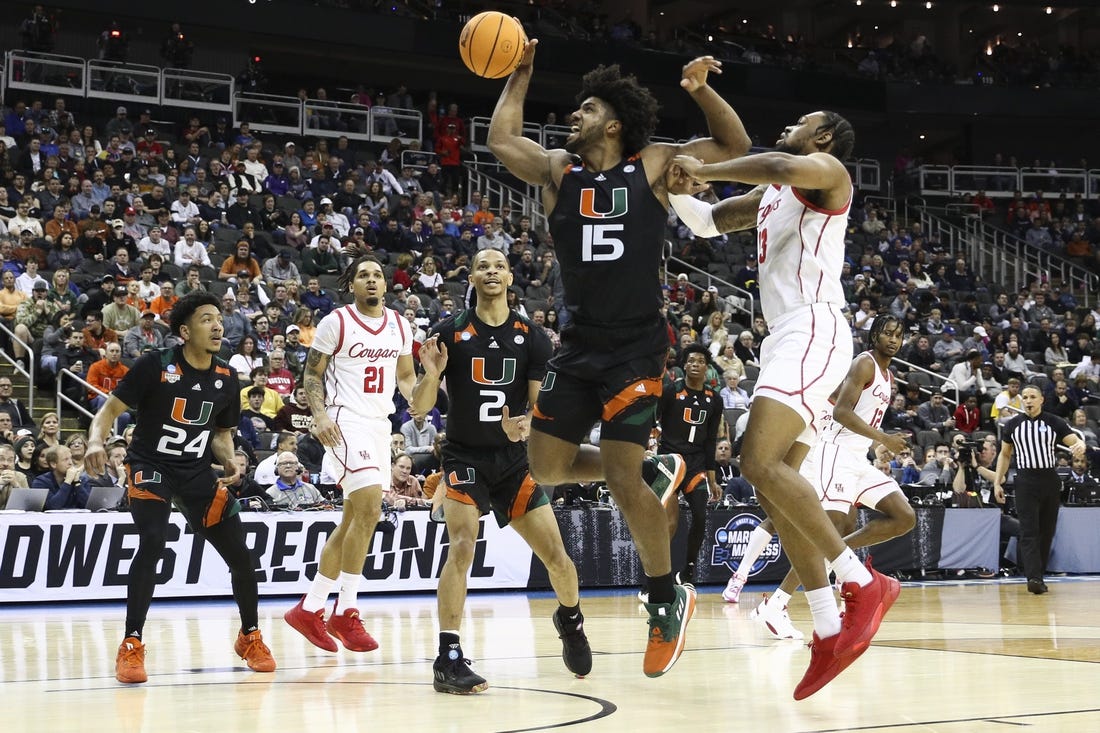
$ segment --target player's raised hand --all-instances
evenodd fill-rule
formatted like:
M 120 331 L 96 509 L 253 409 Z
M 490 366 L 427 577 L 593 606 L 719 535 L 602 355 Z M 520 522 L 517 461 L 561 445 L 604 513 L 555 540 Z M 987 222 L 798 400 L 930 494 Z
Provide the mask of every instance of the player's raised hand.
M 425 374 L 433 378 L 438 378 L 445 369 L 448 359 L 447 346 L 439 340 L 438 335 L 433 335 L 422 344 L 418 355 Z
M 673 161 L 666 169 L 665 180 L 666 190 L 672 194 L 680 194 L 693 195 L 706 190 L 710 187 L 709 184 L 696 181 L 684 171 L 685 170 Z
M 506 404 L 502 409 L 502 427 L 507 437 L 514 442 L 519 442 L 527 439 L 530 431 L 530 427 L 528 417 L 526 413 L 515 417 L 511 417 L 509 408 Z
M 530 67 L 533 65 L 533 61 L 538 43 L 538 39 L 528 39 L 524 46 L 521 59 L 517 66 L 517 70 L 526 67 Z
M 710 72 L 721 74 L 721 62 L 708 55 L 694 59 L 683 67 L 680 86 L 690 93 L 707 85 L 707 76 Z

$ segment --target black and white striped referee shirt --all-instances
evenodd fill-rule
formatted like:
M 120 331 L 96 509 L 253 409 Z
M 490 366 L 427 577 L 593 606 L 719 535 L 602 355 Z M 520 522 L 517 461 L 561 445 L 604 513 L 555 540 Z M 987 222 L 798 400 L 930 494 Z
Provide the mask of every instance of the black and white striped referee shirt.
M 1073 432 L 1065 420 L 1048 412 L 1042 412 L 1034 419 L 1022 413 L 1007 423 L 1002 434 L 1002 441 L 1012 445 L 1018 469 L 1053 469 L 1057 466 L 1055 447 Z

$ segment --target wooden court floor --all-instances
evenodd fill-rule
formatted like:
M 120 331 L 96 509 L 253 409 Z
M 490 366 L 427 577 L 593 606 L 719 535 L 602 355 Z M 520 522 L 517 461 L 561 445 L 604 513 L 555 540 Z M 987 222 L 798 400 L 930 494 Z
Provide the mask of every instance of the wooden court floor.
M 588 732 L 649 730 L 811 732 L 866 730 L 962 733 L 993 731 L 1100 731 L 1100 578 L 1054 579 L 1046 596 L 1030 596 L 1019 581 L 907 584 L 869 651 L 836 680 L 807 701 L 795 702 L 790 695 L 809 661 L 805 644 L 770 640 L 747 616 L 765 588 L 749 586 L 740 605 L 725 604 L 716 587 L 704 587 L 681 660 L 664 678 L 648 679 L 640 671 L 646 629 L 644 612 L 634 596 L 623 591 L 584 593 L 582 604 L 595 657 L 593 673 L 579 680 L 565 672 L 550 616 L 556 604 L 547 594 L 472 594 L 463 625 L 464 650 L 492 687 L 477 697 L 438 695 L 430 685 L 436 642 L 434 595 L 362 597 L 366 628 L 381 641 L 377 652 L 328 654 L 313 647 L 285 625 L 280 616 L 292 599 L 262 600 L 261 627 L 280 665 L 275 675 L 252 674 L 230 651 L 237 627 L 235 606 L 224 601 L 155 603 L 146 629 L 148 684 L 128 687 L 113 680 L 113 661 L 121 630 L 122 603 L 0 607 L 0 731 L 12 732 L 208 733 L 308 733 L 550 731 Z M 805 602 L 797 595 L 790 615 L 808 637 L 811 628 Z

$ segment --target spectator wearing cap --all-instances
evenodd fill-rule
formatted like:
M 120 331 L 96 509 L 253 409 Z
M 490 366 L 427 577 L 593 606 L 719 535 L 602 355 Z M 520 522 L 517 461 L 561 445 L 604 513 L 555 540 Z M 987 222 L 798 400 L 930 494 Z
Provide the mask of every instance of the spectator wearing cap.
M 163 229 L 159 225 L 155 225 L 149 228 L 147 236 L 138 241 L 137 248 L 142 258 L 147 259 L 152 254 L 158 254 L 163 258 L 172 258 L 172 249 L 170 243 L 164 237 Z
M 186 188 L 182 188 L 179 192 L 177 200 L 170 205 L 171 221 L 179 228 L 189 225 L 197 226 L 201 219 L 198 206 L 191 198 L 190 191 Z
M 284 145 L 283 162 L 289 174 L 290 168 L 302 168 L 302 160 L 297 154 L 297 149 L 296 144 L 292 141 L 287 141 Z
M 95 311 L 99 311 L 101 317 L 103 308 L 108 304 L 112 302 L 112 294 L 116 286 L 113 275 L 104 274 L 100 279 L 97 287 L 90 289 L 86 299 L 81 308 L 81 318 L 87 318 L 88 314 Z
M 966 338 L 963 342 L 964 349 L 968 352 L 973 349 L 979 350 L 983 361 L 990 359 L 990 354 L 988 345 L 990 342 L 989 334 L 985 327 L 981 325 L 977 325 L 972 330 L 971 335 Z
M 232 167 L 226 177 L 226 180 L 230 190 L 230 194 L 236 197 L 243 192 L 246 196 L 259 193 L 262 191 L 260 180 L 248 172 L 244 160 L 237 160 Z
M 249 203 L 249 192 L 246 190 L 239 190 L 235 192 L 235 200 L 233 204 L 228 207 L 225 214 L 227 223 L 237 229 L 243 230 L 246 223 L 251 223 L 255 226 L 260 224 L 260 219 L 259 212 Z
M 146 309 L 140 315 L 139 323 L 126 331 L 123 338 L 123 354 L 128 359 L 136 359 L 144 353 L 152 349 L 159 349 L 163 347 L 165 337 L 162 331 L 156 327 L 156 312 Z
M 128 295 L 125 288 L 117 285 L 111 294 L 112 302 L 103 308 L 103 325 L 117 333 L 123 333 L 138 325 L 141 319 L 141 311 L 126 302 Z
M 278 285 L 290 279 L 301 282 L 301 277 L 297 267 L 291 260 L 290 250 L 280 249 L 277 255 L 266 260 L 262 265 L 261 274 L 265 283 L 273 289 Z
M 250 254 L 250 247 L 247 240 L 238 240 L 234 254 L 225 258 L 218 272 L 218 279 L 236 284 L 242 270 L 252 280 L 256 280 L 262 277 L 260 265 Z
M 956 330 L 954 326 L 945 325 L 941 337 L 935 344 L 933 348 L 933 352 L 937 360 L 942 363 L 945 367 L 952 367 L 965 353 L 964 348 L 962 343 L 956 339 Z
M 315 276 L 327 274 L 339 274 L 341 270 L 339 258 L 334 248 L 331 235 L 323 233 L 319 236 L 316 249 L 307 248 L 302 251 L 302 271 L 308 276 Z
M 132 134 L 133 127 L 127 116 L 127 108 L 124 106 L 117 106 L 115 117 L 108 121 L 104 128 L 105 135 L 109 138 L 116 135 L 120 136 Z
M 342 212 L 335 210 L 332 199 L 326 197 L 322 197 L 319 203 L 319 212 L 325 215 L 327 221 L 332 224 L 336 236 L 342 238 L 348 236 L 351 230 L 349 220 Z
M 91 205 L 86 217 L 79 222 L 77 226 L 81 237 L 86 239 L 90 237 L 94 237 L 98 239 L 101 245 L 106 241 L 109 231 L 109 225 L 101 216 L 101 205 L 97 203 Z

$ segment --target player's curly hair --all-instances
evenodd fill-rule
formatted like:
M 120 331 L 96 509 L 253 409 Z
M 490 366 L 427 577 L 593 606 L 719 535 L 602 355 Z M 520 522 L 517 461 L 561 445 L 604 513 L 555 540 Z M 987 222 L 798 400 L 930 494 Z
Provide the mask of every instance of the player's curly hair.
M 833 134 L 832 143 L 828 152 L 841 161 L 847 160 L 853 153 L 855 141 L 854 130 L 850 122 L 840 115 L 831 111 L 823 111 L 824 121 L 816 128 L 815 135 L 830 130 Z
M 375 262 L 381 268 L 383 265 L 374 254 L 363 254 L 354 259 L 340 275 L 337 282 L 337 288 L 339 292 L 351 292 L 351 285 L 360 264 L 367 262 Z
M 892 324 L 901 325 L 901 320 L 893 314 L 887 313 L 876 316 L 872 323 L 869 333 L 869 343 L 873 346 L 877 339 L 887 327 Z
M 221 302 L 218 296 L 208 291 L 195 290 L 180 298 L 172 308 L 171 331 L 174 335 L 179 336 L 181 326 L 186 325 L 197 309 L 203 305 L 212 305 L 221 312 Z
M 619 64 L 608 66 L 600 66 L 585 74 L 582 79 L 582 87 L 576 98 L 578 106 L 588 97 L 596 97 L 611 106 L 614 118 L 621 122 L 623 131 L 622 138 L 624 151 L 628 156 L 636 153 L 646 146 L 657 125 L 658 102 L 648 89 L 639 84 L 635 76 L 622 76 Z
M 708 366 L 713 366 L 713 359 L 708 349 L 700 344 L 696 343 L 692 343 L 685 347 L 679 354 L 678 364 L 682 369 L 686 363 L 689 356 L 693 354 L 699 354 L 703 356 Z

